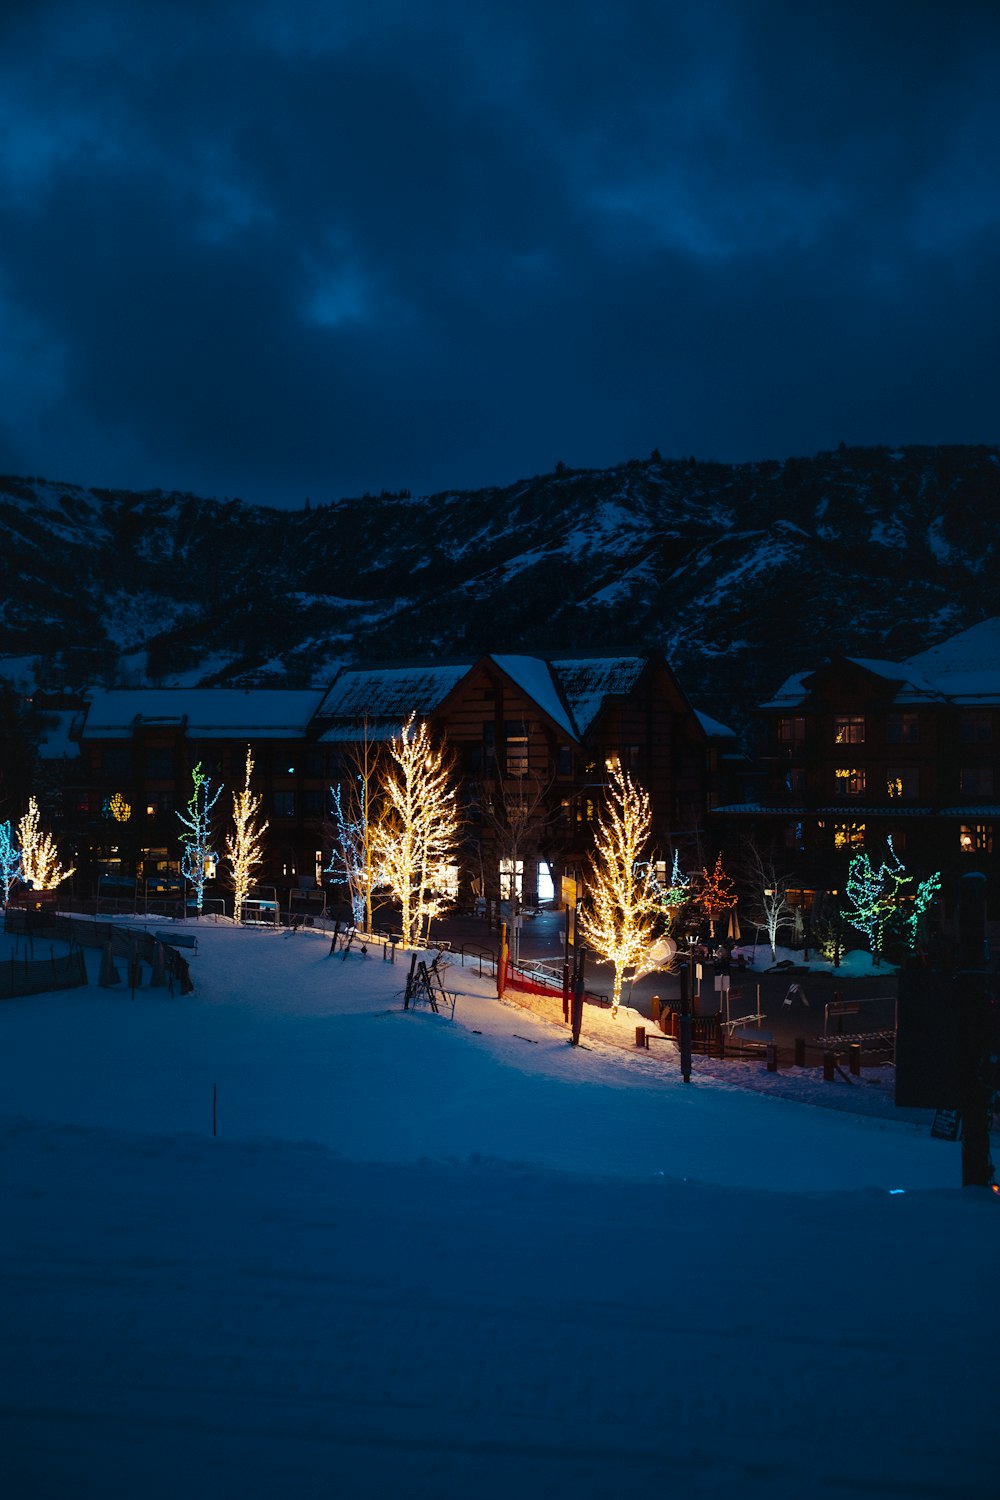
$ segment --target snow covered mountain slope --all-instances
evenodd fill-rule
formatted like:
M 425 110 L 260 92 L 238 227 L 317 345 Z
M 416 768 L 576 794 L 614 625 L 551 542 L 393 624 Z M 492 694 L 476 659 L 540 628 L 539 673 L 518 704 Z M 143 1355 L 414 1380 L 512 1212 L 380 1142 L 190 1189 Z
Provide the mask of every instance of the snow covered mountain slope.
M 784 676 L 835 650 L 901 660 L 996 612 L 1000 450 L 984 447 L 845 449 L 811 458 L 737 465 L 651 459 L 601 471 L 558 470 L 499 489 L 411 498 L 405 495 L 364 496 L 288 511 L 175 494 L 88 490 L 38 479 L 0 478 L 0 581 L 0 674 L 19 685 L 71 686 L 128 681 L 310 684 L 326 680 L 339 662 L 508 651 L 552 654 L 583 649 L 665 650 L 692 695 L 724 719 L 740 718 Z

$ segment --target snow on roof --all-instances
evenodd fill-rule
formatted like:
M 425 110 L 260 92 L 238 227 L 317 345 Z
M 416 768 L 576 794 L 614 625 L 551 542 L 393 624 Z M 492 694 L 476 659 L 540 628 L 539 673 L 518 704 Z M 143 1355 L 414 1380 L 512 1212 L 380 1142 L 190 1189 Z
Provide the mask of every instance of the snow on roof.
M 245 735 L 254 738 L 290 738 L 302 735 L 322 700 L 322 692 L 315 690 L 196 688 L 128 689 L 93 690 L 82 735 L 84 739 L 129 737 L 137 721 L 145 725 L 185 725 L 188 737 L 195 739 L 228 738 Z
M 695 709 L 694 711 L 706 735 L 715 738 L 722 737 L 736 739 L 735 732 L 715 719 L 699 710 Z
M 785 679 L 772 698 L 760 706 L 764 709 L 785 708 L 798 706 L 803 702 L 807 695 L 805 684 L 806 679 L 812 675 L 813 668 L 793 674 Z
M 577 732 L 562 701 L 549 664 L 541 658 L 517 655 L 494 655 L 490 658 L 561 728 L 573 738 L 577 739 Z
M 845 659 L 876 676 L 899 685 L 898 700 L 903 701 L 940 698 L 941 694 L 931 681 L 905 663 L 898 663 L 883 659 L 849 657 Z
M 986 620 L 930 648 L 907 659 L 906 665 L 914 668 L 928 678 L 941 684 L 945 691 L 952 692 L 950 685 L 946 686 L 943 680 L 972 674 L 991 673 L 994 681 L 1000 680 L 1000 615 Z
M 433 713 L 451 690 L 470 671 L 471 663 L 443 665 L 376 669 L 344 669 L 324 697 L 318 713 L 319 719 L 337 721 L 329 724 L 320 737 L 324 743 L 358 739 L 357 730 L 366 721 L 371 739 L 387 739 L 397 733 L 412 713 L 423 716 Z
M 571 711 L 580 734 L 585 734 L 596 718 L 607 695 L 627 694 L 634 686 L 646 664 L 645 657 L 611 657 L 607 658 L 557 659 L 550 663 Z
M 79 710 L 54 710 L 45 712 L 41 725 L 38 743 L 38 752 L 41 760 L 75 759 L 80 756 L 80 747 L 77 739 L 71 736 L 74 726 L 81 718 Z

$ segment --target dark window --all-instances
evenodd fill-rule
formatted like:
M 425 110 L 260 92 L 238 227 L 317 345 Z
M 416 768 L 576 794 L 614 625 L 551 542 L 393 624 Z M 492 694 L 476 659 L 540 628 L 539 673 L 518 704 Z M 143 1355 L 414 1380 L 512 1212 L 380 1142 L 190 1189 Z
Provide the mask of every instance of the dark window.
M 796 797 L 801 797 L 805 795 L 807 788 L 807 776 L 804 768 L 791 768 L 786 772 L 785 779 L 786 788 L 790 795 Z
M 326 753 L 322 748 L 317 746 L 311 746 L 304 750 L 301 757 L 303 766 L 304 774 L 309 777 L 322 778 L 325 774 Z
M 992 716 L 989 711 L 981 710 L 969 710 L 961 713 L 960 718 L 960 738 L 963 743 L 990 743 L 992 739 Z
M 173 776 L 174 768 L 174 757 L 173 750 L 168 747 L 147 747 L 145 754 L 145 774 L 148 779 L 169 779 Z
M 784 836 L 785 848 L 789 850 L 801 851 L 805 848 L 804 835 L 804 826 L 802 822 L 792 822 L 785 825 Z
M 175 800 L 173 792 L 162 791 L 146 793 L 146 811 L 148 817 L 155 818 L 162 817 L 172 813 L 175 809 Z
M 994 776 L 992 767 L 969 767 L 960 769 L 960 792 L 963 797 L 982 798 L 991 798 L 994 793 Z
M 290 790 L 281 790 L 273 792 L 272 797 L 273 810 L 276 817 L 291 818 L 295 817 L 295 792 Z
M 107 745 L 102 748 L 100 754 L 101 768 L 106 778 L 125 778 L 129 775 L 131 768 L 131 746 L 127 744 Z M 166 773 L 169 777 L 171 773 L 169 769 Z
M 573 772 L 573 751 L 571 746 L 559 746 L 557 756 L 557 774 L 560 776 L 572 776 Z
M 305 789 L 302 794 L 302 811 L 304 816 L 310 818 L 322 818 L 326 812 L 326 802 L 327 796 L 326 792 L 320 789 Z
M 783 743 L 793 743 L 803 741 L 805 737 L 805 717 L 789 717 L 778 719 L 778 738 Z
M 917 713 L 894 713 L 887 716 L 887 741 L 891 744 L 910 744 L 917 743 L 919 739 L 919 719 Z

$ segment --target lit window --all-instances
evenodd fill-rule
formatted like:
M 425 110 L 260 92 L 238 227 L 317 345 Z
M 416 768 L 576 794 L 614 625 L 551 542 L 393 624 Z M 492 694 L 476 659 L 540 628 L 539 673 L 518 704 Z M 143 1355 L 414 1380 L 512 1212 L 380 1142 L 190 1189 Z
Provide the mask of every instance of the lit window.
M 865 823 L 834 823 L 834 845 L 837 850 L 860 850 L 864 848 L 865 832 Z
M 887 794 L 891 800 L 916 800 L 919 796 L 919 770 L 915 767 L 891 767 L 887 772 Z
M 499 867 L 500 895 L 502 900 L 511 900 L 513 895 L 520 899 L 522 895 L 523 883 L 523 861 L 513 861 L 509 859 L 501 859 Z
M 837 767 L 834 772 L 835 781 L 834 786 L 835 795 L 839 798 L 855 798 L 864 795 L 866 786 L 866 776 L 864 768 L 850 767 Z
M 971 854 L 975 853 L 992 854 L 992 824 L 982 823 L 977 823 L 970 825 L 961 825 L 959 833 L 960 848 L 962 852 Z
M 506 776 L 511 777 L 522 777 L 528 775 L 529 763 L 529 739 L 525 724 L 510 723 L 506 724 Z
M 834 741 L 839 744 L 852 744 L 865 743 L 865 721 L 863 716 L 836 716 L 834 720 Z

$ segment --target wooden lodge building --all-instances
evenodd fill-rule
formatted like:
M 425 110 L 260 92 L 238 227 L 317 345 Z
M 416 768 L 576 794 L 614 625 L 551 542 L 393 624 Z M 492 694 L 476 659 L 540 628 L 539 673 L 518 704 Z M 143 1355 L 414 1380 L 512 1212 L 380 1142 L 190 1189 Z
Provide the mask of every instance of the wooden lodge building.
M 562 879 L 581 879 L 609 765 L 617 758 L 651 794 L 656 851 L 667 859 L 675 847 L 696 847 L 710 802 L 719 800 L 718 771 L 728 732 L 692 709 L 662 655 L 546 659 L 515 655 L 491 655 L 469 662 L 342 670 L 327 690 L 188 688 L 94 690 L 88 697 L 64 794 L 64 841 L 75 845 L 76 891 L 152 899 L 179 892 L 179 811 L 190 795 L 195 764 L 224 789 L 215 808 L 219 850 L 231 819 L 232 793 L 242 789 L 248 744 L 254 761 L 252 788 L 263 795 L 267 858 L 258 883 L 282 892 L 327 886 L 332 839 L 330 787 L 350 776 L 352 749 L 364 740 L 386 743 L 414 713 L 453 751 L 466 821 L 461 860 L 452 875 L 460 901 L 509 895 L 513 886 L 526 903 L 562 892 Z M 504 828 L 520 814 L 528 826 L 514 858 L 504 859 Z M 224 897 L 222 880 L 206 896 Z
M 991 909 L 997 911 L 1000 886 L 1000 620 L 991 619 L 903 662 L 840 656 L 788 678 L 759 711 L 763 724 L 764 789 L 758 800 L 719 805 L 712 817 L 721 843 L 732 846 L 745 833 L 774 852 L 776 865 L 791 872 L 799 891 L 792 898 L 807 909 L 830 892 L 843 891 L 851 855 L 865 851 L 876 868 L 887 855 L 887 839 L 917 881 L 939 870 L 945 899 L 952 900 L 959 877 L 973 871 L 987 875 Z

